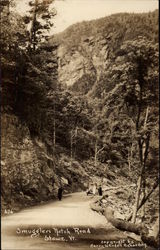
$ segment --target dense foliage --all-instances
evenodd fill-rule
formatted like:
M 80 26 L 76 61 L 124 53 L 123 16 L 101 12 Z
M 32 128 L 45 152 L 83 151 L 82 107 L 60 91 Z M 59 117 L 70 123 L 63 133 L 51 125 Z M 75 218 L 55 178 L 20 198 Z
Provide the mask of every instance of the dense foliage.
M 107 65 L 105 71 L 98 75 L 94 67 L 90 70 L 92 74 L 85 74 L 69 88 L 76 93 L 81 93 L 87 96 L 89 105 L 93 108 L 91 112 L 91 117 L 92 127 L 90 137 L 92 153 L 94 157 L 95 152 L 100 150 L 96 158 L 105 163 L 110 162 L 118 166 L 127 165 L 134 171 L 138 171 L 143 160 L 142 149 L 147 146 L 146 153 L 148 169 L 152 163 L 158 161 L 157 149 L 158 141 L 154 139 L 158 136 L 158 43 L 158 11 L 141 14 L 130 14 L 124 13 L 116 14 L 96 20 L 74 24 L 51 40 L 59 43 L 66 52 L 70 51 L 76 54 L 76 50 L 81 55 L 92 60 L 94 55 L 91 49 L 96 50 L 97 43 L 104 44 L 103 53 L 107 53 Z M 89 136 L 87 132 L 86 140 Z M 85 51 L 87 47 L 89 51 Z
M 75 47 L 79 48 L 78 47 L 81 41 L 87 41 L 88 35 L 93 37 L 99 35 L 102 37 L 107 37 L 109 44 L 112 44 L 111 51 L 117 50 L 118 46 L 122 41 L 135 39 L 135 37 L 141 36 L 145 36 L 146 38 L 155 42 L 158 42 L 158 9 L 157 11 L 141 14 L 133 14 L 125 13 L 113 14 L 113 15 L 98 19 L 99 20 L 84 21 L 80 23 L 74 24 L 72 25 L 63 32 L 57 35 L 55 38 L 56 41 L 61 43 L 67 45 L 68 49 Z

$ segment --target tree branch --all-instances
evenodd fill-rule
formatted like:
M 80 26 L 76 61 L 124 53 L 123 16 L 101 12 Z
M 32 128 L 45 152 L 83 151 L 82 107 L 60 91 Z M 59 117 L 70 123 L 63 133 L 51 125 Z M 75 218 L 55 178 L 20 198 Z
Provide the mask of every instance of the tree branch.
M 144 205 L 149 198 L 150 196 L 153 192 L 158 186 L 159 184 L 159 180 L 157 179 L 154 185 L 153 186 L 153 187 L 150 191 L 146 196 L 147 197 L 143 197 L 138 207 L 137 211 Z M 126 220 L 129 221 L 132 219 L 133 211 L 127 218 Z
M 104 145 L 103 147 L 96 152 L 96 155 L 102 151 L 105 147 Z

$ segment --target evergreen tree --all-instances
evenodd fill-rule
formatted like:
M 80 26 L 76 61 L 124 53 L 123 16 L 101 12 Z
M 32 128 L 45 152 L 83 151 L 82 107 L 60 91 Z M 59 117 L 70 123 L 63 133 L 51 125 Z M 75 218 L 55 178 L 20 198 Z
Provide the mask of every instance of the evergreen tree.
M 29 13 L 31 14 L 29 16 L 25 16 L 24 19 L 26 23 L 30 24 L 30 40 L 29 47 L 35 51 L 39 46 L 42 42 L 44 42 L 49 39 L 47 38 L 49 37 L 47 33 L 49 33 L 50 28 L 53 26 L 53 18 L 56 14 L 56 13 L 53 7 L 51 10 L 50 7 L 54 1 L 55 0 L 34 0 L 29 2 L 30 9 Z

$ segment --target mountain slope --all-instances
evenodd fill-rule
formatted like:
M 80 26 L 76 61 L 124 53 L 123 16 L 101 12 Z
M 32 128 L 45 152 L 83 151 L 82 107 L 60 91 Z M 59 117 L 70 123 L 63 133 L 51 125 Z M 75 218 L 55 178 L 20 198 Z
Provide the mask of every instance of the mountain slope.
M 78 23 L 71 26 L 63 32 L 57 35 L 53 38 L 51 38 L 50 43 L 55 42 L 59 44 L 58 53 L 59 58 L 58 63 L 59 66 L 58 71 L 59 80 L 62 85 L 66 85 L 75 91 L 77 91 L 85 94 L 92 91 L 93 86 L 98 83 L 100 79 L 105 77 L 105 74 L 109 66 L 115 61 L 117 52 L 122 44 L 126 41 L 135 39 L 139 37 L 144 37 L 148 40 L 152 40 L 154 43 L 158 41 L 158 11 L 154 11 L 154 12 L 142 14 L 130 14 L 124 13 L 116 14 L 99 19 L 87 22 Z

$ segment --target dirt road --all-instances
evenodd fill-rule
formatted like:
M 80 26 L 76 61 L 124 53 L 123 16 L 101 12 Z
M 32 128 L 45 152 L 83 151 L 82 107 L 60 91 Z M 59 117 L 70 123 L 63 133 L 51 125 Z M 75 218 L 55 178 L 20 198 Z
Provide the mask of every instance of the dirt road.
M 71 250 L 77 249 L 81 250 L 96 249 L 104 249 L 104 243 L 109 244 L 102 240 L 118 241 L 126 238 L 125 234 L 115 229 L 109 224 L 107 222 L 103 216 L 93 211 L 88 207 L 93 198 L 88 196 L 84 193 L 74 193 L 63 198 L 62 201 L 56 201 L 43 205 L 37 206 L 27 209 L 25 209 L 17 213 L 7 216 L 2 217 L 2 250 L 21 250 L 25 249 L 30 250 L 42 249 L 51 250 Z M 112 247 L 108 248 L 112 250 Z

